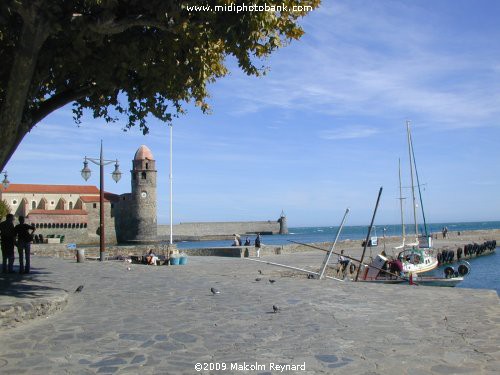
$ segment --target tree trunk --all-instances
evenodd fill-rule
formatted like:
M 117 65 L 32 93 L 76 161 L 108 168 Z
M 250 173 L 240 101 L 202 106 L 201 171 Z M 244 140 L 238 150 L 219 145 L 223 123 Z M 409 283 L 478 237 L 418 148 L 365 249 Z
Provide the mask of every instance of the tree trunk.
M 0 138 L 2 142 L 0 149 L 0 170 L 3 170 L 8 161 L 25 135 L 29 132 L 34 125 L 30 123 L 28 114 L 30 101 L 28 97 L 36 64 L 39 51 L 50 33 L 50 25 L 38 14 L 35 5 L 22 11 L 22 17 L 23 23 L 19 39 L 17 43 L 16 50 L 10 72 L 10 76 L 5 91 L 6 92 L 5 99 L 0 108 Z

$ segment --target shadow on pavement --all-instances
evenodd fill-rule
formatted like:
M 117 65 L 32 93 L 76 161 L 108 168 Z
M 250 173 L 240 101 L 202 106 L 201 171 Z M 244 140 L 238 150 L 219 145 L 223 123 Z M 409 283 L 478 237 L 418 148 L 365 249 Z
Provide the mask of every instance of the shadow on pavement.
M 48 292 L 59 291 L 64 289 L 42 285 L 42 280 L 40 280 L 40 276 L 50 274 L 52 272 L 47 272 L 42 268 L 32 268 L 30 274 L 19 274 L 18 269 L 15 268 L 14 273 L 0 273 L 0 297 L 3 296 L 21 298 L 34 298 L 46 296 Z

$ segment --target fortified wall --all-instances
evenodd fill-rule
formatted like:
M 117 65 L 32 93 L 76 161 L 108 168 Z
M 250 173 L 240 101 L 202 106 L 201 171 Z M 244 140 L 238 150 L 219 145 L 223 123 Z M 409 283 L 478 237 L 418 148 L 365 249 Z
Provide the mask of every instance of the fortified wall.
M 286 226 L 286 218 L 283 216 L 276 221 L 270 221 L 228 222 L 191 222 L 181 223 L 173 226 L 173 241 L 188 240 L 194 241 L 199 240 L 207 240 L 230 239 L 236 234 L 241 236 L 248 235 L 254 235 L 258 233 L 263 234 L 287 234 L 288 230 Z M 170 225 L 158 225 L 158 235 L 160 239 L 167 239 L 170 235 Z

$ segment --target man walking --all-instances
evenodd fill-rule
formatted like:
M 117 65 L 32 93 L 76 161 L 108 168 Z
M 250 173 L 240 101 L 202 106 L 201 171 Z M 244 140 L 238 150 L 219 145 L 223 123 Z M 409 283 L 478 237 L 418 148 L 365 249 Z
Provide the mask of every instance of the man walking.
M 26 224 L 23 216 L 19 216 L 19 224 L 15 226 L 15 231 L 18 237 L 18 244 L 19 264 L 20 266 L 19 273 L 30 273 L 30 247 L 33 240 L 33 233 L 36 228 L 32 225 Z M 23 254 L 25 258 L 25 264 L 23 264 Z
M 16 234 L 14 224 L 14 217 L 11 213 L 6 215 L 6 220 L 0 223 L 1 244 L 2 256 L 2 273 L 8 273 L 6 272 L 13 273 L 14 255 L 14 250 L 15 240 Z

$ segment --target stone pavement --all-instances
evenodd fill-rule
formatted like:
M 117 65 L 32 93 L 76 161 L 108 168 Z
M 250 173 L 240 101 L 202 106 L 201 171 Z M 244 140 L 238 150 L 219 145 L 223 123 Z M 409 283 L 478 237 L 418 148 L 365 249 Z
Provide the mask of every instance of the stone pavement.
M 66 306 L 68 299 L 68 295 L 67 291 L 59 287 L 53 287 L 50 278 L 44 277 L 44 271 L 35 271 L 37 274 L 23 275 L 18 274 L 16 269 L 16 273 L 12 274 L 6 274 L 0 273 L 0 329 L 2 330 L 19 325 L 22 321 L 46 316 L 61 310 Z
M 497 374 L 500 367 L 500 306 L 497 294 L 493 291 L 389 285 L 370 285 L 328 280 L 311 280 L 285 269 L 236 258 L 190 257 L 187 265 L 158 267 L 128 264 L 117 261 L 77 263 L 73 260 L 33 257 L 32 262 L 33 273 L 29 275 L 3 275 L 0 287 L 0 305 L 4 311 L 17 304 L 28 310 L 42 304 L 58 305 L 62 310 L 45 317 L 17 322 L 11 319 L 2 326 L 0 332 L 0 374 L 8 374 L 291 374 Z M 264 259 L 302 267 L 318 266 L 324 255 L 316 253 L 269 256 Z M 219 289 L 221 294 L 212 296 L 211 287 Z M 280 312 L 273 313 L 273 304 L 280 306 Z M 73 293 L 80 284 L 84 286 L 80 293 Z

